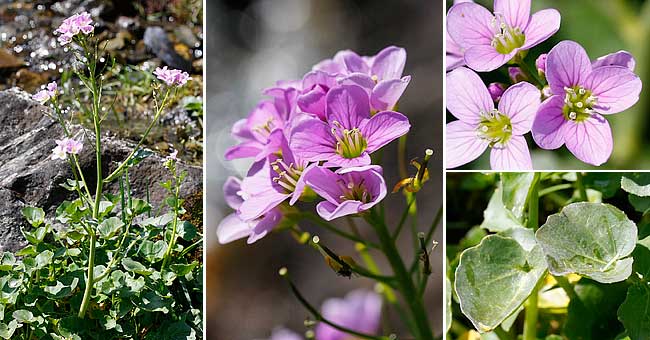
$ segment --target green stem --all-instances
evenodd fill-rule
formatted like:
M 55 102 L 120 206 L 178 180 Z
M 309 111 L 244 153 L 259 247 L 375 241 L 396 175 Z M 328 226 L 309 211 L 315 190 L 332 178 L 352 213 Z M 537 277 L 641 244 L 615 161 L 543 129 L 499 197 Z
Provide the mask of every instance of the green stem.
M 142 137 L 135 147 L 123 162 L 108 176 L 104 180 L 105 183 L 108 183 L 116 179 L 128 164 L 140 147 L 144 142 L 151 130 L 158 120 L 163 111 L 171 89 L 168 88 L 162 101 L 160 106 L 159 106 L 155 115 L 145 131 Z
M 581 172 L 576 172 L 576 185 L 578 192 L 579 190 L 580 200 L 583 201 L 588 201 L 588 198 L 586 190 L 584 184 L 583 176 Z
M 88 261 L 87 278 L 84 294 L 80 309 L 78 315 L 79 318 L 84 318 L 87 309 L 89 305 L 92 291 L 94 283 L 94 271 L 95 249 L 96 237 L 94 233 L 91 228 L 90 239 L 90 249 Z
M 564 190 L 569 189 L 573 187 L 573 185 L 568 183 L 563 183 L 565 184 L 560 184 L 545 188 L 540 190 L 538 196 L 542 197 L 551 193 Z
M 383 251 L 388 261 L 394 272 L 394 275 L 404 299 L 408 306 L 413 317 L 416 329 L 413 329 L 414 337 L 419 340 L 433 340 L 433 335 L 422 300 L 417 294 L 417 290 L 407 269 L 402 259 L 391 235 L 384 221 L 380 219 L 373 208 L 368 217 L 369 224 L 374 227 L 379 239 Z
M 538 301 L 539 285 L 538 283 L 528 298 L 525 307 L 525 318 L 524 325 L 523 340 L 536 340 L 536 335 L 538 319 Z M 535 232 L 538 228 L 539 190 L 538 192 L 540 174 L 535 172 L 528 199 L 528 215 L 529 213 L 528 227 Z
M 368 241 L 362 239 L 339 229 L 310 212 L 301 212 L 299 213 L 289 214 L 285 217 L 292 219 L 294 219 L 298 221 L 302 220 L 306 220 L 314 223 L 320 226 L 325 228 L 341 237 L 348 239 L 355 242 L 362 243 L 368 247 L 377 249 L 381 247 L 375 243 Z
M 173 167 L 173 173 L 175 180 L 175 184 L 174 200 L 175 198 L 174 207 L 174 219 L 172 223 L 172 233 L 169 245 L 165 254 L 161 268 L 161 273 L 167 265 L 176 242 L 177 236 L 178 213 L 179 209 L 179 198 L 180 186 L 179 179 L 176 175 L 175 165 L 171 167 Z
M 579 300 L 579 299 L 573 287 L 566 277 L 562 276 L 554 276 L 554 277 L 558 284 L 566 293 L 569 298 L 573 301 L 577 299 Z
M 494 333 L 496 333 L 500 340 L 513 340 L 513 337 L 509 333 L 504 330 L 499 326 L 500 327 L 498 327 L 494 329 Z
M 514 58 L 514 62 L 518 65 L 521 71 L 525 74 L 527 78 L 535 82 L 542 88 L 544 87 L 544 84 L 538 76 L 537 74 L 537 70 L 533 70 L 524 60 L 519 53 Z

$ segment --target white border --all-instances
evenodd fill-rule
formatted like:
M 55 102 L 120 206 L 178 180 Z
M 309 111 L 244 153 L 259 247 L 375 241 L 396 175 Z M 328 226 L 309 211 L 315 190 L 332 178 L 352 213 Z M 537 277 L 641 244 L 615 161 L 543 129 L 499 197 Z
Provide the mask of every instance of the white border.
M 207 199 L 206 188 L 207 176 L 206 172 L 207 166 L 206 150 L 207 142 L 207 116 L 206 112 L 207 96 L 207 62 L 208 57 L 207 52 L 207 28 L 206 24 L 207 10 L 207 0 L 202 0 L 202 47 L 203 48 L 202 55 L 202 77 L 203 84 L 202 88 L 203 110 L 203 144 L 202 171 L 202 176 L 203 226 L 203 232 L 202 269 L 203 276 L 202 289 L 202 339 L 206 339 L 207 335 L 207 297 L 206 282 L 207 244 L 206 240 L 207 220 Z

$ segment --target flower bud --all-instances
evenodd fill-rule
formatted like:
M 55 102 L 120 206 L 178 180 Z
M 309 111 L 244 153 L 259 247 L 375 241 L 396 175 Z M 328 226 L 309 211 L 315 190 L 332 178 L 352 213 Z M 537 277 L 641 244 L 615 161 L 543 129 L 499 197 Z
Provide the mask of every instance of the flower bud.
M 508 73 L 512 82 L 516 83 L 527 80 L 527 78 L 520 68 L 518 67 L 509 67 L 508 69 Z
M 495 82 L 488 85 L 488 91 L 494 102 L 498 102 L 505 91 L 506 90 L 506 86 L 504 84 Z

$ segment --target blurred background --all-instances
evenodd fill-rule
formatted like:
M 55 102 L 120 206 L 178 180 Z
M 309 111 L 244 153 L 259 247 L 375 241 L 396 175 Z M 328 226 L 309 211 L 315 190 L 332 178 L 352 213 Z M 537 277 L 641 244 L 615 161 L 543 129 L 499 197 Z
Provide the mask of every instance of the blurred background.
M 650 136 L 647 132 L 650 128 L 648 113 L 650 106 L 650 93 L 646 90 L 650 83 L 650 0 L 532 0 L 532 12 L 547 8 L 556 8 L 562 16 L 560 31 L 545 42 L 532 49 L 529 53 L 527 61 L 532 64 L 540 53 L 547 53 L 554 45 L 563 40 L 574 40 L 584 47 L 592 60 L 604 55 L 621 50 L 626 50 L 632 53 L 636 60 L 635 73 L 640 76 L 644 84 L 640 99 L 635 106 L 624 112 L 606 117 L 611 125 L 614 139 L 614 151 L 609 161 L 600 167 L 594 167 L 578 160 L 564 147 L 557 150 L 543 150 L 537 147 L 529 134 L 527 138 L 531 152 L 535 169 L 647 169 L 650 165 L 650 153 L 646 152 L 650 145 Z M 460 169 L 489 169 L 489 153 L 485 153 L 482 158 Z M 506 74 L 480 74 L 487 82 L 508 80 Z M 480 0 L 476 2 L 492 10 L 493 0 Z M 447 114 L 447 121 L 454 120 L 453 116 Z M 454 1 L 447 0 L 447 9 Z
M 249 161 L 226 162 L 223 156 L 226 149 L 236 142 L 230 135 L 231 124 L 247 114 L 262 97 L 261 90 L 282 79 L 300 79 L 317 61 L 332 57 L 338 50 L 351 49 L 362 55 L 373 55 L 386 46 L 395 45 L 406 48 L 408 56 L 405 72 L 413 77 L 400 103 L 400 110 L 411 119 L 412 129 L 409 135 L 407 159 L 422 157 L 426 147 L 436 150 L 430 169 L 432 179 L 418 196 L 421 229 L 426 231 L 441 203 L 442 115 L 442 19 L 443 5 L 441 1 L 402 0 L 386 1 L 360 0 L 293 0 L 229 1 L 207 0 L 206 63 L 207 80 L 206 107 L 206 159 L 207 217 L 206 222 L 207 338 L 229 340 L 268 338 L 275 326 L 286 326 L 298 332 L 304 332 L 303 322 L 308 314 L 276 273 L 281 266 L 288 266 L 296 283 L 311 302 L 318 307 L 327 297 L 342 297 L 350 290 L 358 287 L 373 288 L 370 281 L 358 278 L 349 279 L 336 276 L 325 264 L 321 255 L 306 247 L 298 245 L 288 233 L 273 234 L 252 245 L 246 245 L 244 240 L 223 246 L 216 242 L 216 227 L 223 217 L 231 212 L 223 201 L 221 188 L 224 180 L 231 175 L 241 176 L 248 169 Z M 432 255 L 434 271 L 425 302 L 429 306 L 431 321 L 437 335 L 441 332 L 442 306 L 442 256 L 440 247 Z M 396 161 L 396 142 L 388 146 L 384 155 L 387 183 L 390 188 L 398 181 Z M 352 244 L 308 226 L 310 231 L 317 231 L 323 242 L 343 254 L 353 254 Z M 387 198 L 389 221 L 396 223 L 404 206 L 403 195 L 395 194 Z M 412 259 L 410 238 L 402 237 L 405 259 Z M 440 226 L 434 238 L 442 241 L 442 231 Z

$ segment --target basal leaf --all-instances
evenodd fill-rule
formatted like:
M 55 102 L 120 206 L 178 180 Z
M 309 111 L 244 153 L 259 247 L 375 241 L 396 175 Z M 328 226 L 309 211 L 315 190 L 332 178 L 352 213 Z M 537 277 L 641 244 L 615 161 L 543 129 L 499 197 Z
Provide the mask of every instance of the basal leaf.
M 121 263 L 126 270 L 132 272 L 143 275 L 149 275 L 153 273 L 153 269 L 148 268 L 139 262 L 127 257 L 127 258 L 122 259 Z
M 647 340 L 650 336 L 650 285 L 646 282 L 640 282 L 628 288 L 627 296 L 625 300 L 618 310 L 618 318 L 623 324 L 631 340 Z
M 533 290 L 546 271 L 546 266 L 540 246 L 536 246 L 528 253 L 516 240 L 498 235 L 487 236 L 478 246 L 466 250 L 461 254 L 460 262 L 455 275 L 455 289 L 463 312 L 480 332 L 489 332 L 498 326 L 513 313 L 517 311 Z
M 501 173 L 501 182 L 500 187 L 502 191 L 502 201 L 505 207 L 510 211 L 511 211 L 516 218 L 521 221 L 523 217 L 523 215 L 526 205 L 528 194 L 534 178 L 534 173 L 530 172 L 518 173 L 510 173 Z
M 53 252 L 49 250 L 45 250 L 35 257 L 36 266 L 37 270 L 45 267 L 51 263 L 53 258 Z
M 44 222 L 45 214 L 42 208 L 33 207 L 27 206 L 29 207 L 24 207 L 22 210 L 22 214 L 33 227 L 38 227 Z
M 599 282 L 606 283 L 616 282 L 624 280 L 631 274 L 633 260 L 629 256 L 635 247 L 637 236 L 637 227 L 624 213 L 617 208 L 608 204 L 580 202 L 571 204 L 563 208 L 561 212 L 548 217 L 547 222 L 536 232 L 536 237 L 544 252 L 550 271 L 555 275 L 562 275 L 570 273 L 576 273 L 593 279 Z
M 631 194 L 642 197 L 646 197 L 650 196 L 650 185 L 639 185 L 633 180 L 627 177 L 621 177 L 621 189 Z
M 154 243 L 154 242 L 148 240 L 144 240 L 140 248 L 140 252 L 145 259 L 150 262 L 154 263 L 162 259 L 168 247 L 167 243 L 163 240 L 159 240 Z
M 511 211 L 507 209 L 502 201 L 501 189 L 496 188 L 488 204 L 487 208 L 484 212 L 484 220 L 481 227 L 494 232 L 499 232 L 514 228 L 519 228 L 523 227 L 522 223 Z
M 105 239 L 109 239 L 115 236 L 121 229 L 124 225 L 121 219 L 117 217 L 111 217 L 99 223 L 98 230 L 101 238 Z
M 33 313 L 27 310 L 21 309 L 22 310 L 17 310 L 12 313 L 12 316 L 17 322 L 22 323 L 30 323 L 34 321 L 34 318 Z

